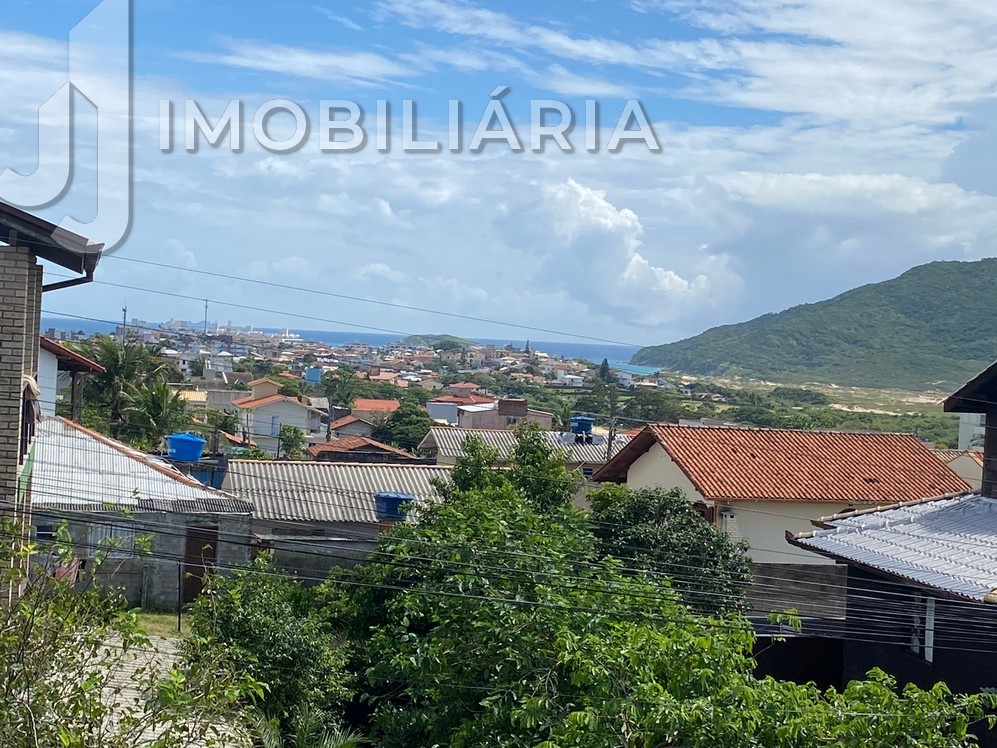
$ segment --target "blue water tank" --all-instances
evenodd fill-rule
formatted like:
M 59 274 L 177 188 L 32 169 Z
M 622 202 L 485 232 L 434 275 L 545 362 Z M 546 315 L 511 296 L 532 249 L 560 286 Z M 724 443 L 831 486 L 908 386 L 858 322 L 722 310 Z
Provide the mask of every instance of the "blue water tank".
M 168 448 L 168 456 L 172 459 L 188 462 L 196 462 L 200 460 L 207 441 L 196 434 L 187 432 L 169 435 L 166 440 Z
M 595 420 L 594 418 L 586 416 L 573 416 L 570 420 L 571 432 L 577 434 L 586 434 L 591 433 Z
M 415 501 L 415 497 L 409 494 L 394 492 L 381 492 L 374 494 L 376 513 L 379 520 L 394 520 L 401 521 L 406 518 L 406 512 L 401 509 L 401 505 Z

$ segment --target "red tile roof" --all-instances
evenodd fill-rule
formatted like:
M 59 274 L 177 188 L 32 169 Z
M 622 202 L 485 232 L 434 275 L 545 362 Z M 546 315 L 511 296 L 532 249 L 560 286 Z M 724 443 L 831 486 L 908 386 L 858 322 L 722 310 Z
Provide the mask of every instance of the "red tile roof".
M 265 383 L 269 383 L 279 387 L 282 386 L 280 382 L 274 382 L 273 380 L 263 377 L 265 378 L 258 378 L 247 383 L 250 387 Z
M 888 504 L 969 491 L 970 487 L 915 437 L 907 434 L 697 427 L 651 423 L 594 475 L 595 480 L 622 481 L 632 463 L 657 443 L 683 471 L 703 497 L 712 500 L 738 500 L 815 501 Z
M 232 401 L 232 405 L 243 409 L 254 408 L 279 402 L 287 401 L 305 408 L 312 410 L 316 409 L 302 402 L 298 398 L 277 394 L 253 400 L 251 396 Z
M 81 372 L 100 373 L 105 372 L 105 368 L 99 364 L 69 349 L 57 342 L 41 335 L 40 340 L 40 347 L 56 356 L 59 361 L 65 365 L 65 370 Z
M 366 437 L 354 436 L 347 436 L 321 444 L 310 446 L 307 451 L 314 457 L 326 452 L 352 452 L 360 450 L 371 451 L 371 449 L 392 454 L 403 457 L 415 459 L 414 455 L 402 450 Z
M 367 399 L 359 398 L 354 401 L 352 409 L 355 411 L 376 412 L 392 412 L 398 409 L 401 404 L 399 400 L 393 399 Z
M 477 384 L 468 382 L 460 382 L 447 385 L 448 388 L 453 389 L 461 389 L 472 390 L 483 389 L 482 385 Z
M 330 430 L 336 430 L 337 428 L 341 428 L 354 423 L 364 423 L 372 426 L 373 424 L 366 420 L 353 415 L 347 415 L 332 422 L 329 426 Z

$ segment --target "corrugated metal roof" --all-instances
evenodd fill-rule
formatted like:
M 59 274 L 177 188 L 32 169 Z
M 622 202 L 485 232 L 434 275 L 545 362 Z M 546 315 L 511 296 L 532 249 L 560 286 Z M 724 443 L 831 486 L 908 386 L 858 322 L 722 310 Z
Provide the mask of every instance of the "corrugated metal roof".
M 997 587 L 997 501 L 974 494 L 960 497 L 920 502 L 849 516 L 838 516 L 826 521 L 830 528 L 796 536 L 790 541 L 796 545 L 838 559 L 876 569 L 947 593 L 980 602 Z
M 33 463 L 31 473 L 31 502 L 35 511 L 54 510 L 62 511 L 115 512 L 125 510 L 133 512 L 220 513 L 250 514 L 251 507 L 244 501 L 206 486 L 178 471 L 170 464 L 60 418 L 48 418 L 39 423 L 33 443 Z
M 250 502 L 254 507 L 254 518 L 265 520 L 331 522 L 377 524 L 374 494 L 388 491 L 409 494 L 420 500 L 432 500 L 437 494 L 431 483 L 433 478 L 447 478 L 451 469 L 447 466 L 386 464 L 374 463 L 369 464 L 232 460 L 223 486 L 234 494 Z
M 439 426 L 434 426 L 420 444 L 419 449 L 438 449 L 438 455 L 453 459 L 464 455 L 463 444 L 470 435 L 478 436 L 490 447 L 499 451 L 499 459 L 509 460 L 516 446 L 516 432 L 511 430 L 473 429 Z M 559 450 L 564 454 L 567 463 L 589 463 L 600 464 L 606 461 L 606 443 L 604 439 L 592 444 L 575 444 L 573 434 L 543 431 L 542 433 L 552 448 Z M 617 435 L 614 444 L 613 451 L 614 455 L 631 440 L 628 435 Z

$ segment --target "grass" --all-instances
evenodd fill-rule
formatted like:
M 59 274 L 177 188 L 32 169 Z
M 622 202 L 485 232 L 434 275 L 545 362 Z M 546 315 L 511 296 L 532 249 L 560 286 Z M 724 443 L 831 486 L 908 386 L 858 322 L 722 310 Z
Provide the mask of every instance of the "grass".
M 147 635 L 165 638 L 178 638 L 189 634 L 189 624 L 186 617 L 182 617 L 181 629 L 179 633 L 177 629 L 177 613 L 161 613 L 145 611 L 140 611 L 138 615 L 138 623 L 140 627 Z

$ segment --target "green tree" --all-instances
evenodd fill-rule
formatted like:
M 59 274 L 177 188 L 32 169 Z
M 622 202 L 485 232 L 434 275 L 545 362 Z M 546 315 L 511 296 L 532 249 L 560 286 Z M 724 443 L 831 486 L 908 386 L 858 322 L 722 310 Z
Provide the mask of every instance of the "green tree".
M 304 393 L 302 382 L 298 380 L 285 377 L 280 377 L 280 386 L 278 393 L 285 396 L 295 398 L 301 397 Z
M 349 679 L 344 670 L 347 650 L 310 604 L 308 594 L 294 578 L 279 573 L 269 555 L 264 554 L 255 560 L 250 568 L 236 572 L 227 577 L 217 576 L 210 580 L 207 593 L 194 603 L 190 615 L 192 636 L 187 645 L 188 656 L 194 661 L 210 661 L 216 648 L 227 650 L 240 670 L 265 685 L 265 697 L 256 704 L 266 720 L 276 720 L 282 733 L 286 733 L 301 725 L 297 720 L 303 716 L 309 725 L 320 724 L 323 730 L 340 726 L 340 706 L 351 698 Z
M 4 748 L 37 748 L 41 746 L 127 748 L 147 744 L 149 734 L 156 734 L 156 747 L 179 748 L 214 740 L 237 720 L 239 702 L 263 695 L 257 683 L 230 667 L 229 651 L 220 645 L 207 661 L 170 663 L 144 654 L 154 646 L 140 628 L 137 616 L 113 590 L 96 583 L 94 571 L 108 563 L 102 552 L 76 583 L 55 576 L 55 570 L 75 567 L 73 540 L 65 527 L 58 528 L 58 542 L 43 547 L 20 541 L 21 529 L 8 521 L 1 527 L 5 537 L 16 539 L 0 545 L 0 564 L 5 600 L 0 609 L 0 742 Z M 120 692 L 123 677 L 139 695 L 138 699 L 125 698 Z M 20 592 L 8 602 L 7 592 L 11 587 Z
M 608 359 L 604 358 L 599 367 L 598 378 L 602 381 L 608 383 L 612 380 L 612 373 L 609 364 Z
M 690 414 L 683 401 L 676 395 L 662 390 L 646 388 L 638 388 L 622 409 L 622 414 L 625 418 L 635 421 L 674 423 Z
M 358 748 L 369 741 L 343 728 L 331 728 L 324 724 L 320 716 L 309 710 L 300 710 L 290 731 L 284 732 L 278 719 L 269 719 L 258 712 L 254 713 L 250 719 L 250 733 L 255 742 L 259 744 L 259 748 Z
M 396 410 L 381 424 L 376 424 L 373 432 L 373 438 L 408 451 L 414 450 L 430 430 L 433 422 L 426 411 L 414 402 L 408 401 L 402 403 L 400 407 Z
M 372 706 L 371 735 L 381 748 L 444 745 L 456 748 L 491 745 L 519 748 L 649 748 L 653 746 L 775 748 L 923 745 L 968 746 L 966 727 L 996 705 L 990 695 L 952 696 L 943 685 L 926 691 L 908 685 L 900 691 L 893 680 L 875 671 L 867 681 L 852 681 L 843 692 L 752 676 L 754 635 L 749 622 L 734 614 L 721 619 L 696 617 L 672 588 L 646 575 L 623 574 L 618 561 L 600 558 L 596 540 L 588 531 L 586 517 L 572 508 L 542 515 L 501 473 L 465 490 L 452 487 L 447 500 L 421 509 L 418 523 L 401 523 L 380 537 L 370 564 L 334 575 L 320 590 L 326 612 L 359 647 L 358 665 L 370 684 L 365 700 Z
M 205 416 L 205 421 L 209 429 L 213 430 L 215 429 L 227 433 L 237 435 L 240 430 L 238 417 L 233 414 L 215 410 L 207 410 Z
M 630 489 L 625 486 L 607 484 L 588 493 L 594 530 L 601 554 L 624 560 L 628 567 L 643 569 L 667 577 L 686 603 L 698 613 L 707 615 L 746 610 L 745 590 L 751 579 L 746 542 L 732 540 L 726 533 L 715 530 L 691 506 L 681 491 L 658 488 Z
M 185 431 L 192 421 L 186 403 L 181 397 L 179 392 L 173 390 L 165 380 L 159 379 L 148 383 L 136 389 L 129 397 L 129 403 L 124 412 L 127 429 L 126 437 L 131 441 L 142 439 L 152 448 L 156 449 L 162 447 L 163 437 L 170 434 Z
M 329 400 L 330 404 L 344 407 L 348 407 L 360 394 L 363 382 L 351 371 L 344 369 L 324 373 L 320 382 L 320 386 Z
M 191 361 L 188 366 L 189 372 L 191 378 L 203 377 L 204 375 L 205 365 L 203 359 L 198 358 Z
M 108 422 L 102 425 L 101 431 L 109 431 L 112 437 L 127 437 L 124 427 L 126 419 L 125 413 L 131 404 L 132 395 L 145 383 L 168 379 L 176 372 L 172 365 L 158 355 L 158 349 L 147 347 L 144 343 L 128 340 L 122 341 L 107 335 L 97 335 L 88 341 L 75 345 L 79 352 L 102 366 L 105 372 L 89 375 L 83 379 L 83 405 L 98 408 L 106 415 Z
M 537 511 L 543 514 L 560 511 L 570 504 L 579 487 L 579 481 L 576 476 L 568 474 L 565 468 L 565 457 L 563 452 L 555 450 L 544 437 L 545 432 L 537 424 L 527 422 L 518 427 L 516 433 L 516 445 L 509 474 L 510 483 L 527 499 L 532 502 Z
M 303 453 L 306 442 L 304 434 L 302 430 L 290 424 L 283 424 L 280 428 L 278 440 L 280 445 L 279 450 L 281 455 L 290 459 L 294 459 L 300 457 Z
M 607 384 L 601 380 L 597 380 L 593 384 L 591 391 L 581 396 L 576 400 L 575 407 L 576 411 L 590 414 L 594 416 L 604 416 L 608 413 L 609 407 L 609 388 Z

